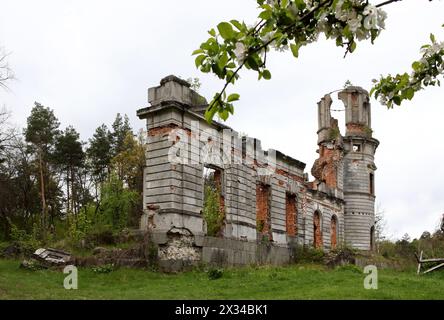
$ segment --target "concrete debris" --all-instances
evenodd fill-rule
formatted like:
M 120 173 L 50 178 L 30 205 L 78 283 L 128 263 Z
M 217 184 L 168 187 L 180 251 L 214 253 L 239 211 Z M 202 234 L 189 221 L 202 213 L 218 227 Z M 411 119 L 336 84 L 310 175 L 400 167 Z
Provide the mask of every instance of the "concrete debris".
M 57 265 L 55 266 L 65 265 L 69 264 L 71 262 L 72 258 L 71 254 L 60 250 L 49 248 L 47 249 L 43 248 L 39 248 L 34 252 L 33 257 L 34 258 L 39 261 L 42 262 L 46 263 L 50 265 Z

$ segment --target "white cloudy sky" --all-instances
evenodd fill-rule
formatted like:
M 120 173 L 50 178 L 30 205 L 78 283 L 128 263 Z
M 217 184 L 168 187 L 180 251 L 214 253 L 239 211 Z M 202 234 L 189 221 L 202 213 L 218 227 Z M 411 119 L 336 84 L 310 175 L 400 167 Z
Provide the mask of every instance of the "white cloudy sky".
M 184 78 L 199 77 L 202 83 L 201 93 L 210 98 L 223 84 L 211 76 L 200 74 L 195 68 L 191 53 L 207 36 L 206 31 L 221 21 L 234 18 L 253 23 L 257 14 L 255 0 L 187 0 L 154 1 L 150 0 L 103 1 L 95 0 L 41 0 L 37 1 L 2 0 L 0 4 L 0 45 L 11 51 L 10 62 L 18 79 L 10 84 L 10 92 L 0 91 L 0 105 L 4 105 L 13 112 L 13 119 L 18 126 L 23 126 L 35 100 L 54 109 L 63 127 L 73 124 L 80 132 L 83 140 L 87 140 L 100 123 L 110 124 L 117 112 L 129 114 L 134 129 L 145 126 L 135 115 L 136 110 L 147 105 L 147 88 L 158 85 L 160 78 L 170 74 L 175 74 Z M 341 88 L 346 80 L 368 89 L 372 79 L 382 74 L 406 71 L 412 61 L 419 56 L 418 48 L 428 40 L 430 31 L 444 41 L 444 29 L 440 27 L 444 22 L 444 0 L 405 0 L 385 8 L 388 14 L 386 29 L 374 45 L 360 44 L 354 54 L 343 60 L 343 50 L 335 47 L 333 42 L 321 41 L 301 51 L 299 60 L 294 60 L 290 54 L 276 53 L 269 57 L 269 66 L 273 74 L 273 80 L 257 82 L 256 75 L 245 73 L 235 90 L 242 95 L 235 114 L 228 122 L 232 127 L 262 140 L 263 147 L 277 149 L 307 163 L 308 172 L 315 158 L 317 121 L 316 103 L 325 93 Z M 432 88 L 417 95 L 413 101 L 393 110 L 388 110 L 373 100 L 372 107 L 374 136 L 381 141 L 376 157 L 377 170 L 376 183 L 377 201 L 385 211 L 389 237 L 400 237 L 406 232 L 416 238 L 425 230 L 433 230 L 444 212 L 443 180 L 444 176 L 442 132 L 444 89 Z

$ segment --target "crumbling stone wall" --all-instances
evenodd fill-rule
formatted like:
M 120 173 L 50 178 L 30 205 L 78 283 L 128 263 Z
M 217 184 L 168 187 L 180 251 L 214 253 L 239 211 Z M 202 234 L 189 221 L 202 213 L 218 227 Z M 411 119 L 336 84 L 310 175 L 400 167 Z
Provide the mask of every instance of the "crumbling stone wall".
M 144 202 L 144 213 L 141 220 L 141 228 L 158 235 L 160 261 L 181 261 L 187 257 L 192 264 L 198 261 L 209 261 L 211 255 L 223 257 L 226 253 L 208 248 L 215 242 L 207 241 L 206 226 L 202 213 L 204 197 L 204 167 L 209 166 L 217 169 L 214 177 L 220 191 L 221 207 L 224 213 L 224 224 L 218 238 L 242 242 L 246 246 L 245 242 L 262 243 L 266 234 L 269 246 L 287 248 L 295 244 L 313 246 L 316 238 L 318 246 L 326 250 L 344 243 L 347 231 L 345 214 L 347 206 L 343 192 L 356 182 L 343 180 L 352 175 L 348 167 L 351 157 L 347 155 L 351 136 L 342 137 L 337 127 L 337 121 L 330 116 L 331 97 L 326 95 L 319 104 L 319 128 L 318 132 L 319 158 L 315 163 L 312 170 L 315 181 L 308 181 L 304 163 L 273 149 L 263 151 L 260 140 L 243 136 L 223 124 L 214 121 L 209 125 L 203 117 L 206 101 L 189 87 L 186 82 L 173 76 L 163 78 L 159 87 L 150 88 L 148 97 L 149 107 L 138 110 L 138 116 L 147 122 L 148 141 L 146 148 L 147 165 L 145 169 Z M 314 212 L 319 212 L 319 235 L 315 237 Z M 226 260 L 234 264 L 248 259 L 234 257 Z M 335 220 L 337 233 L 332 235 L 332 216 Z M 178 234 L 177 230 L 186 230 L 185 234 Z M 251 259 L 258 259 L 258 255 L 250 255 Z M 363 119 L 369 120 L 369 112 Z M 363 145 L 363 150 L 368 150 L 368 146 Z M 254 252 L 251 248 L 244 252 Z M 290 202 L 287 195 L 292 195 Z

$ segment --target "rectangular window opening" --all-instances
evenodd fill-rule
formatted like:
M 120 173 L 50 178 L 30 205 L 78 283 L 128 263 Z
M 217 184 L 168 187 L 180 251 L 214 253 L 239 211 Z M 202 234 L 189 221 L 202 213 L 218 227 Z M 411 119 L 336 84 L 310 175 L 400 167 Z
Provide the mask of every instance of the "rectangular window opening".
M 286 231 L 289 236 L 296 236 L 297 234 L 297 215 L 296 200 L 296 196 L 295 194 L 287 193 L 286 196 Z
M 207 228 L 207 235 L 212 236 L 223 236 L 223 230 L 225 218 L 225 206 L 223 188 L 223 173 L 221 169 L 211 166 L 204 166 L 203 171 L 203 191 L 204 197 L 202 214 Z
M 262 237 L 263 238 L 268 238 L 268 240 L 272 240 L 271 220 L 270 213 L 270 186 L 266 185 L 262 183 L 258 183 L 256 187 L 256 216 L 257 230 Z

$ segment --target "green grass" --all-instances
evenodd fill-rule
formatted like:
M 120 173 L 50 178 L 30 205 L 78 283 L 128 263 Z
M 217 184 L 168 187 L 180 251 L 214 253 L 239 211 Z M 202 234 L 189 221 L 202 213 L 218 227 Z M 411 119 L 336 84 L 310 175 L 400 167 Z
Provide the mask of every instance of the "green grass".
M 19 260 L 0 260 L 0 299 L 444 299 L 444 272 L 437 272 L 429 275 L 417 276 L 414 271 L 379 270 L 379 290 L 366 290 L 363 286 L 365 275 L 354 268 L 346 267 L 333 270 L 329 270 L 322 266 L 314 265 L 295 265 L 287 267 L 248 267 L 225 270 L 222 279 L 210 280 L 204 271 L 195 271 L 172 275 L 132 269 L 119 269 L 107 274 L 98 274 L 87 268 L 79 268 L 79 290 L 64 290 L 62 281 L 66 275 L 59 271 L 42 270 L 34 271 L 19 269 Z

